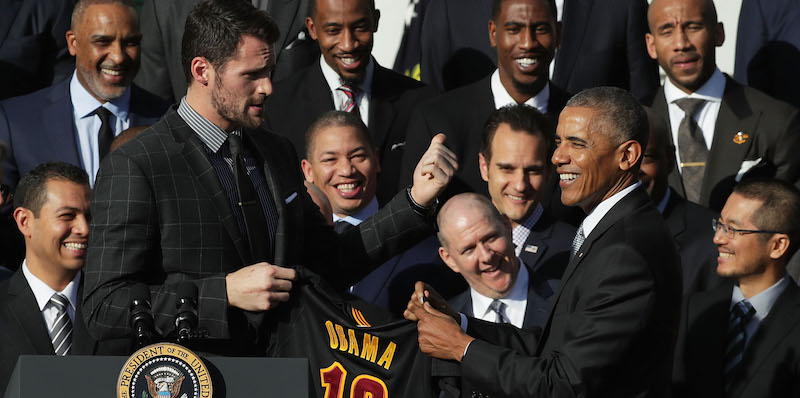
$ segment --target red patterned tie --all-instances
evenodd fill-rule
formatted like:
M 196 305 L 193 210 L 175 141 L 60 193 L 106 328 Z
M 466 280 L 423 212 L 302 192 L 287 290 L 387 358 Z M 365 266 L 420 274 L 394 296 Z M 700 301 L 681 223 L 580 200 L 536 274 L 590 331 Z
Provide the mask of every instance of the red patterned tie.
M 359 107 L 357 101 L 357 97 L 359 89 L 357 87 L 355 88 L 348 85 L 341 85 L 338 89 L 346 95 L 347 99 L 342 110 L 346 112 L 355 114 L 360 116 L 359 111 Z

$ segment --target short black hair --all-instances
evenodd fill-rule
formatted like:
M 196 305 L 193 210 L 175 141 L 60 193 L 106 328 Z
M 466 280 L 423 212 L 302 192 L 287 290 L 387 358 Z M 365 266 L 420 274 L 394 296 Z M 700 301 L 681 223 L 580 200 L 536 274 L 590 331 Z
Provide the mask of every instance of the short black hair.
M 557 8 L 555 0 L 535 0 L 538 1 L 545 1 L 547 4 L 554 22 L 558 22 L 558 17 Z M 492 20 L 494 20 L 499 16 L 504 0 L 493 0 L 492 5 Z
M 89 7 L 93 5 L 116 4 L 129 7 L 138 20 L 138 13 L 135 6 L 131 0 L 79 0 L 73 9 L 71 17 L 71 29 L 75 29 L 76 26 L 83 17 Z
M 87 173 L 81 168 L 75 165 L 63 162 L 49 162 L 40 164 L 22 177 L 16 189 L 14 200 L 14 208 L 21 207 L 31 210 L 36 218 L 39 213 L 47 198 L 47 192 L 46 185 L 49 180 L 65 180 L 89 187 L 89 179 Z
M 304 137 L 305 141 L 306 159 L 311 160 L 313 149 L 313 144 L 317 134 L 324 129 L 332 127 L 352 127 L 357 131 L 361 140 L 374 152 L 375 147 L 368 129 L 360 117 L 352 113 L 334 110 L 324 113 L 311 124 L 306 131 Z
M 649 137 L 649 123 L 645 109 L 637 99 L 628 91 L 614 87 L 596 87 L 581 91 L 567 102 L 566 107 L 583 107 L 597 110 L 597 116 L 592 126 L 592 132 L 600 132 L 608 137 L 612 145 L 617 146 L 629 140 L 634 140 L 640 143 L 643 152 L 646 148 Z
M 483 129 L 481 143 L 480 152 L 487 161 L 491 159 L 492 153 L 492 142 L 498 128 L 503 124 L 507 124 L 513 130 L 517 132 L 534 136 L 541 135 L 546 144 L 546 153 L 548 161 L 554 150 L 555 134 L 553 123 L 544 115 L 536 109 L 530 106 L 523 104 L 512 104 L 496 110 L 491 114 Z
M 789 236 L 790 242 L 790 247 L 786 257 L 788 259 L 796 252 L 800 243 L 798 233 L 800 229 L 800 191 L 794 186 L 784 181 L 776 179 L 745 179 L 734 187 L 733 192 L 747 199 L 761 201 L 761 206 L 751 214 L 751 222 L 760 230 L 779 231 Z
M 186 21 L 181 50 L 181 59 L 184 69 L 185 78 L 188 84 L 192 83 L 191 62 L 196 57 L 204 57 L 215 68 L 221 71 L 237 51 L 241 40 L 246 35 L 252 36 L 272 45 L 276 42 L 280 34 L 278 26 L 266 11 L 255 8 L 248 0 L 204 0 L 196 5 L 189 14 Z
M 309 10 L 308 15 L 313 19 L 315 15 L 317 7 L 317 2 L 320 0 L 311 0 L 309 6 Z M 369 0 L 370 10 L 373 11 L 376 9 L 375 4 L 375 0 Z M 358 1 L 364 1 L 362 0 L 355 0 Z

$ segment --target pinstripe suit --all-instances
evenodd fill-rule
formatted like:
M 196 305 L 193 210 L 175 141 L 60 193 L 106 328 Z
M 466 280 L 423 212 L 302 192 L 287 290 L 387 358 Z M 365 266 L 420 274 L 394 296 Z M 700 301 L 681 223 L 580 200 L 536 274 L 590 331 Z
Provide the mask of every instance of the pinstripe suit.
M 247 265 L 247 248 L 232 212 L 229 200 L 209 160 L 204 145 L 173 107 L 162 120 L 105 158 L 98 174 L 91 210 L 93 215 L 85 274 L 86 286 L 84 299 L 85 317 L 91 333 L 100 340 L 129 333 L 128 323 L 129 287 L 134 281 L 150 284 L 155 324 L 166 334 L 173 330 L 177 285 L 184 280 L 193 280 L 199 288 L 199 327 L 208 330 L 211 338 L 253 341 L 252 328 L 260 326 L 263 314 L 248 313 L 227 307 L 225 275 Z M 273 246 L 275 264 L 284 266 L 301 265 L 307 266 L 341 287 L 358 281 L 373 268 L 414 243 L 429 230 L 428 224 L 412 210 L 404 193 L 397 196 L 373 217 L 340 237 L 327 225 L 306 192 L 294 150 L 287 140 L 262 130 L 244 130 L 245 143 L 263 160 L 264 174 L 278 212 L 278 223 Z

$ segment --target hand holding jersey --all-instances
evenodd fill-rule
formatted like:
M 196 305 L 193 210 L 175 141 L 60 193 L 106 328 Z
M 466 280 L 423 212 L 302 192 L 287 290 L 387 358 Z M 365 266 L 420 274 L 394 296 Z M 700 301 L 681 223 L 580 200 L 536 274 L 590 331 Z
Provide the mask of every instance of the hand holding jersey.
M 460 319 L 460 315 L 453 311 L 442 297 L 433 288 L 422 282 L 416 282 L 415 291 L 412 295 L 404 315 L 406 319 L 417 322 L 418 340 L 421 351 L 435 358 L 460 361 L 468 345 L 474 339 L 466 334 L 457 323 Z

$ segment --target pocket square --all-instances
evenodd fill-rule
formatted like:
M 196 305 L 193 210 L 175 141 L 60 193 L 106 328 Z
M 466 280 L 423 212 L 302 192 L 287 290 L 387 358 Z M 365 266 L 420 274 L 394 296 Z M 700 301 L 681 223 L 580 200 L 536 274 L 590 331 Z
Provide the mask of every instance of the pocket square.
M 735 178 L 735 182 L 740 182 L 746 173 L 761 162 L 763 158 L 759 158 L 754 160 L 747 160 L 743 161 L 738 172 L 737 173 Z
M 293 193 L 285 199 L 285 203 L 288 204 L 294 200 L 297 196 L 298 195 L 297 192 L 295 192 Z

